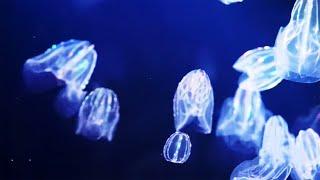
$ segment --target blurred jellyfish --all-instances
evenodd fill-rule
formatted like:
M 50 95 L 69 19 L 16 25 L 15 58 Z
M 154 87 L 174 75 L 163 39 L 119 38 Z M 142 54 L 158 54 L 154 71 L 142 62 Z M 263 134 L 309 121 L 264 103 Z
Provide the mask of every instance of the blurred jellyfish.
M 318 0 L 297 0 L 292 11 L 291 18 L 289 23 L 286 27 L 282 27 L 279 32 L 276 41 L 276 45 L 275 52 L 277 68 L 284 78 L 288 80 L 304 83 L 311 83 L 316 82 L 320 80 L 320 40 L 319 23 Z
M 187 161 L 191 153 L 191 143 L 188 135 L 180 131 L 190 124 L 194 125 L 197 131 L 205 134 L 209 134 L 212 129 L 212 119 L 214 104 L 214 99 L 213 92 L 209 78 L 205 71 L 198 69 L 199 70 L 194 70 L 185 75 L 178 85 L 173 101 L 174 123 L 175 123 L 176 133 L 172 134 L 167 140 L 163 150 L 163 155 L 166 160 L 173 163 L 179 163 L 181 164 Z
M 291 161 L 293 165 L 293 170 L 292 177 L 299 180 L 302 179 L 315 179 L 316 176 L 320 169 L 320 139 L 318 134 L 311 129 L 309 129 L 305 131 L 300 131 L 296 139 L 295 144 L 292 149 L 291 156 Z M 320 178 L 319 174 L 317 177 Z
M 271 116 L 265 126 L 264 134 L 263 139 L 262 146 L 257 157 L 253 160 L 245 161 L 238 165 L 233 171 L 231 177 L 232 180 L 241 179 L 259 179 L 264 180 L 275 179 L 282 180 L 287 179 L 291 171 L 290 158 L 290 150 L 294 143 L 294 137 L 289 133 L 287 124 L 285 120 L 280 116 Z
M 197 126 L 197 130 L 205 134 L 211 133 L 212 127 L 212 119 L 214 104 L 214 97 L 213 92 L 209 78 L 205 71 L 198 69 L 199 70 L 194 70 L 185 75 L 181 81 L 180 81 L 175 94 L 173 102 L 174 119 L 176 131 L 180 131 L 181 129 L 185 127 L 189 124 L 194 124 Z
M 47 89 L 50 86 L 54 86 L 61 81 L 68 86 L 75 87 L 82 90 L 86 87 L 92 74 L 96 64 L 97 55 L 93 45 L 87 41 L 73 40 L 69 40 L 53 46 L 42 54 L 27 60 L 24 65 L 24 74 L 27 85 L 31 88 L 34 86 L 40 86 L 35 88 L 40 89 Z M 55 76 L 58 81 L 54 85 L 46 83 L 49 81 L 48 76 L 42 74 L 47 74 L 50 73 Z M 42 87 L 39 84 L 46 84 L 43 86 L 49 86 L 47 87 Z
M 257 150 L 261 147 L 262 134 L 266 119 L 271 113 L 265 109 L 259 92 L 252 91 L 248 91 L 238 88 L 234 98 L 227 98 L 223 104 L 220 116 L 218 122 L 216 132 L 216 136 L 222 136 L 227 144 L 232 148 L 237 149 L 245 149 L 246 153 L 250 149 Z
M 180 132 L 176 132 L 170 136 L 167 140 L 164 147 L 163 152 L 163 154 L 166 160 L 173 163 L 185 163 L 188 159 L 191 153 L 191 142 L 189 137 L 187 134 Z
M 80 134 L 90 139 L 98 140 L 101 139 L 108 139 L 108 141 L 111 141 L 117 124 L 119 120 L 119 104 L 117 96 L 112 90 L 104 88 L 98 88 L 88 94 L 85 98 L 80 108 L 78 116 L 78 124 L 76 132 L 78 134 Z
M 254 91 L 262 91 L 266 90 L 271 89 L 280 83 L 283 79 L 277 70 L 276 65 L 274 54 L 274 48 L 266 46 L 267 47 L 261 47 L 248 51 L 239 58 L 233 66 L 236 70 L 245 73 L 241 77 L 239 83 L 239 87 L 247 90 Z
M 226 5 L 230 5 L 230 4 L 239 2 L 243 2 L 243 0 L 219 0 Z

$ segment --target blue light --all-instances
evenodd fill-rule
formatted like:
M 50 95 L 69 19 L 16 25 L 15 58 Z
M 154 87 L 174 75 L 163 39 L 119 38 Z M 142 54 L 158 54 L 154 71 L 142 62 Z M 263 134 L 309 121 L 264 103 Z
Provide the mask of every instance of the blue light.
M 216 132 L 216 136 L 222 136 L 225 140 L 228 145 L 233 148 L 237 148 L 236 145 L 241 145 L 247 148 L 253 148 L 256 150 L 260 148 L 261 144 L 263 129 L 267 116 L 270 116 L 271 113 L 266 110 L 264 106 L 259 92 L 252 91 L 248 91 L 238 88 L 234 98 L 227 98 L 223 104 L 220 116 L 218 122 Z
M 243 0 L 219 0 L 226 5 L 230 5 L 230 4 L 239 2 L 243 2 Z
M 183 127 L 184 128 L 189 124 L 193 123 L 197 125 L 197 130 L 202 133 L 207 134 L 211 133 L 212 127 L 212 119 L 214 104 L 214 96 L 209 77 L 203 70 L 197 69 L 199 70 L 194 70 L 185 75 L 181 81 L 180 81 L 175 94 L 173 102 L 174 119 L 176 131 L 180 131 Z
M 170 136 L 167 140 L 164 147 L 163 152 L 164 158 L 168 161 L 173 163 L 177 163 L 181 164 L 186 162 L 188 159 L 191 153 L 191 144 L 189 136 L 187 134 L 180 132 L 176 132 Z
M 109 141 L 111 141 L 117 124 L 119 120 L 119 104 L 117 96 L 112 90 L 104 88 L 97 88 L 88 95 L 87 95 L 80 108 L 78 116 L 78 124 L 76 132 L 78 134 L 80 134 L 90 139 L 98 140 L 106 138 Z
M 291 14 L 291 18 L 289 23 L 286 27 L 282 27 L 279 32 L 276 41 L 275 50 L 277 67 L 285 79 L 298 82 L 305 83 L 311 83 L 316 82 L 320 80 L 320 43 L 319 20 L 318 7 L 319 9 L 318 0 L 297 0 L 295 4 Z

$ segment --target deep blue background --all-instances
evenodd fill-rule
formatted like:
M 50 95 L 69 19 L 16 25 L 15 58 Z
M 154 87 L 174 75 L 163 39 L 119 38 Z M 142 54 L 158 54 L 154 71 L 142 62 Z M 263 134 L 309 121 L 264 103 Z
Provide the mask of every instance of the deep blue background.
M 0 135 L 4 137 L 0 144 L 1 160 L 0 179 L 135 179 L 139 180 L 144 179 L 227 179 L 235 166 L 243 160 L 253 158 L 252 154 L 246 155 L 229 150 L 220 139 L 214 136 L 191 133 L 192 153 L 189 160 L 184 165 L 177 165 L 166 162 L 162 156 L 162 149 L 166 140 L 174 131 L 172 111 L 172 99 L 178 83 L 187 72 L 200 67 L 209 74 L 215 93 L 214 131 L 223 99 L 233 96 L 237 86 L 238 73 L 232 69 L 232 65 L 238 57 L 248 50 L 257 47 L 273 44 L 279 28 L 288 23 L 294 1 L 282 0 L 246 0 L 241 4 L 226 6 L 215 0 L 55 0 L 13 0 L 9 2 L 1 1 L 1 20 L 0 59 L 2 64 L 1 103 L 1 120 Z M 93 142 L 74 134 L 75 126 L 75 118 L 66 119 L 59 117 L 52 106 L 58 90 L 35 94 L 26 91 L 22 79 L 22 66 L 26 59 L 41 53 L 54 43 L 58 43 L 71 38 L 87 40 L 95 44 L 98 55 L 98 62 L 88 89 L 98 86 L 109 87 L 117 93 L 121 104 L 121 119 L 112 142 Z M 312 107 L 318 104 L 320 98 L 318 84 L 300 84 L 285 81 L 275 88 L 262 94 L 266 107 L 276 114 L 281 114 L 288 120 L 291 132 L 296 133 L 298 128 L 293 123 L 299 116 L 306 115 Z

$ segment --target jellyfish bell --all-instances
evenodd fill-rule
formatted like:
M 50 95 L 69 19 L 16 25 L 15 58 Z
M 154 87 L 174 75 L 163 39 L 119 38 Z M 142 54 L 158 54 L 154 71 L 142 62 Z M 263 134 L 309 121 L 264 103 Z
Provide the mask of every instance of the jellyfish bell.
M 214 96 L 212 87 L 208 75 L 203 70 L 199 69 L 198 70 L 194 70 L 185 75 L 181 81 L 180 81 L 175 94 L 173 102 L 174 120 L 177 132 L 188 125 L 192 124 L 196 127 L 197 131 L 201 132 L 205 134 L 210 134 L 212 127 L 212 119 L 214 104 Z
M 39 91 L 50 89 L 59 85 L 64 84 L 68 86 L 75 86 L 83 90 L 87 85 L 95 67 L 96 63 L 97 55 L 93 45 L 86 41 L 74 40 L 72 39 L 53 46 L 40 55 L 34 57 L 27 60 L 24 65 L 24 69 L 23 73 L 26 85 L 29 89 Z
M 294 7 L 291 14 L 291 18 L 289 24 L 285 27 L 280 28 L 276 41 L 275 48 L 276 65 L 279 72 L 285 79 L 297 82 L 306 83 L 312 83 L 316 82 L 320 80 L 320 43 L 319 20 L 319 10 L 318 0 L 296 0 Z
M 80 109 L 78 113 L 78 123 L 76 133 L 86 137 L 86 138 L 94 140 L 105 139 L 111 141 L 117 125 L 119 121 L 119 102 L 116 94 L 112 90 L 105 88 L 97 88 L 88 94 L 85 98 L 81 105 Z
M 191 153 L 191 142 L 189 137 L 187 134 L 180 132 L 176 132 L 170 136 L 167 140 L 164 146 L 163 153 L 165 160 L 170 162 L 175 163 L 181 164 L 185 163 L 188 159 Z

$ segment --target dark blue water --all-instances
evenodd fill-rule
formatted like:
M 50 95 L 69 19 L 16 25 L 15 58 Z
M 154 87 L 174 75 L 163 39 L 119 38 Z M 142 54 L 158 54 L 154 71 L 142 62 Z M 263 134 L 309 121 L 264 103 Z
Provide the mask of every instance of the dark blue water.
M 162 156 L 162 149 L 166 140 L 174 131 L 172 108 L 172 101 L 175 90 L 180 79 L 190 70 L 201 68 L 205 70 L 210 77 L 215 93 L 214 131 L 223 100 L 227 97 L 233 96 L 237 86 L 238 73 L 232 69 L 232 65 L 238 57 L 246 51 L 260 46 L 273 45 L 279 28 L 288 23 L 292 7 L 294 2 L 285 0 L 246 0 L 241 4 L 226 6 L 215 0 L 65 0 L 61 1 L 39 0 L 12 0 L 8 2 L 2 1 L 0 5 L 2 16 L 0 36 L 0 59 L 3 69 L 1 73 L 1 103 L 0 150 L 1 154 L 0 179 L 127 179 L 139 180 L 190 179 L 227 179 L 235 166 L 243 160 L 253 158 L 253 154 L 243 154 L 228 149 L 222 140 L 214 136 L 191 133 L 192 153 L 189 160 L 184 165 L 177 165 L 166 162 Z M 121 117 L 114 139 L 111 143 L 102 141 L 94 142 L 74 134 L 76 122 L 74 118 L 66 119 L 59 116 L 54 110 L 53 105 L 58 89 L 40 94 L 32 94 L 25 89 L 21 73 L 23 64 L 26 59 L 41 53 L 51 45 L 71 38 L 87 40 L 95 44 L 98 55 L 97 67 L 90 82 L 89 89 L 99 86 L 109 87 L 119 95 Z M 319 103 L 319 84 L 301 84 L 285 81 L 275 88 L 262 94 L 266 107 L 276 114 L 280 114 L 288 121 L 291 132 L 296 133 L 299 127 L 294 127 L 294 123 L 298 117 L 308 114 L 309 110 Z

